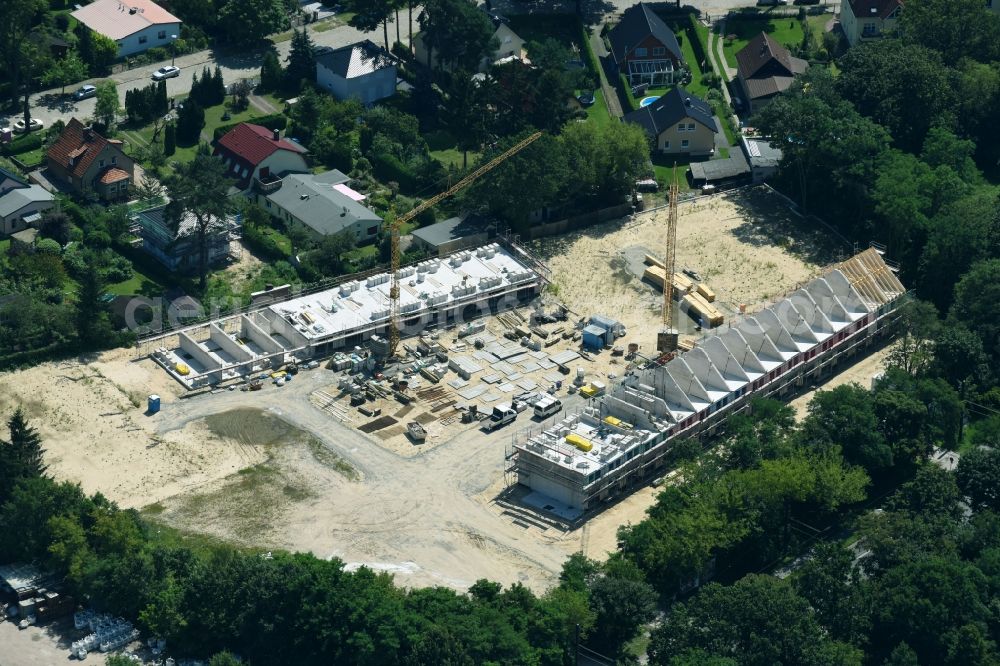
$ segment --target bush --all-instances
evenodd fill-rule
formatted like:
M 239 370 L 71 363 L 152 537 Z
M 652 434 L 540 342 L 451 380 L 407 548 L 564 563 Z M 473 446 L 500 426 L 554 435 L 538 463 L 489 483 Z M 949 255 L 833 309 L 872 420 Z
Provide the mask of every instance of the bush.
M 632 94 L 631 89 L 625 74 L 619 74 L 619 88 L 620 96 L 624 96 L 629 106 L 629 108 L 625 111 L 626 113 L 637 110 L 639 106 L 638 102 Z
M 272 235 L 266 233 L 267 227 L 262 227 L 246 225 L 243 228 L 243 239 L 249 247 L 257 253 L 265 257 L 273 259 L 287 259 L 289 255 L 277 242 Z
M 39 132 L 35 132 L 17 138 L 6 144 L 2 144 L 2 153 L 5 155 L 10 155 L 14 156 L 41 148 L 44 141 L 43 135 Z
M 50 238 L 43 238 L 36 241 L 35 248 L 37 252 L 47 254 L 59 255 L 61 251 L 61 248 L 58 242 Z
M 288 120 L 283 114 L 272 114 L 255 118 L 245 121 L 231 123 L 217 127 L 213 133 L 213 142 L 218 140 L 225 134 L 243 122 L 248 122 L 262 126 L 272 130 L 276 129 L 283 130 L 287 126 Z

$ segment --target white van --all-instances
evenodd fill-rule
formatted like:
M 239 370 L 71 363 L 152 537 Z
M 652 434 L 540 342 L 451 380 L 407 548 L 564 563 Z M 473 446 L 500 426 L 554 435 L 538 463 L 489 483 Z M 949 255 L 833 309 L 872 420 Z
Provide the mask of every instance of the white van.
M 561 401 L 550 396 L 545 396 L 535 403 L 534 408 L 534 416 L 540 419 L 544 419 L 561 411 L 562 407 Z

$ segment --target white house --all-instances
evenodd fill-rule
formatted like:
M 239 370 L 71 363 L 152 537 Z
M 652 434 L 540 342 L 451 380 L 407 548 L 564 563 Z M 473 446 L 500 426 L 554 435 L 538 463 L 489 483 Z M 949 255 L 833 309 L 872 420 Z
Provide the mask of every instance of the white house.
M 33 226 L 37 227 L 41 220 L 42 213 L 56 205 L 53 195 L 39 186 L 28 182 L 7 170 L 0 168 L 0 226 L 0 236 L 5 237 Z
M 329 91 L 340 100 L 356 98 L 366 105 L 370 105 L 379 100 L 392 96 L 396 92 L 397 69 L 393 58 L 386 51 L 369 40 L 365 40 L 344 47 L 324 51 L 316 55 L 316 73 L 318 85 Z
M 91 30 L 115 41 L 118 46 L 118 57 L 123 57 L 143 52 L 154 47 L 165 47 L 171 44 L 174 37 L 180 35 L 182 21 L 163 8 L 149 0 L 95 0 L 71 13 L 74 18 Z

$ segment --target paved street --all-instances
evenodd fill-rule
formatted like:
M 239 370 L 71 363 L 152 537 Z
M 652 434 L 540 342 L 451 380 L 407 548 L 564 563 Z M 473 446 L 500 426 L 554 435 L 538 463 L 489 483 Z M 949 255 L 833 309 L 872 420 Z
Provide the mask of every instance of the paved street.
M 194 53 L 177 57 L 175 64 L 181 68 L 180 76 L 167 80 L 168 95 L 172 97 L 189 93 L 194 72 L 200 74 L 204 65 L 214 69 L 215 63 L 220 65 L 226 82 L 259 76 L 261 53 L 232 54 L 222 55 L 216 58 L 213 49 Z M 95 105 L 93 98 L 77 102 L 71 98 L 71 94 L 79 85 L 73 85 L 66 88 L 67 93 L 64 97 L 58 89 L 38 93 L 30 97 L 32 116 L 45 122 L 46 127 L 58 119 L 66 121 L 75 116 L 81 118 L 92 117 Z M 383 42 L 381 29 L 375 33 L 364 33 L 346 25 L 342 25 L 322 32 L 309 31 L 316 46 L 340 47 L 368 37 L 381 46 Z M 150 83 L 152 73 L 168 62 L 135 68 L 103 79 L 93 79 L 86 82 L 110 79 L 118 82 L 119 99 L 124 106 L 125 93 L 131 89 L 144 87 Z M 290 39 L 276 44 L 280 59 L 284 63 L 290 48 Z M 405 12 L 400 12 L 400 33 L 402 40 L 406 43 L 408 24 Z M 0 116 L 0 126 L 6 126 L 19 116 Z M 395 37 L 395 26 L 390 25 L 390 41 Z M 414 7 L 414 26 L 416 31 L 416 18 L 419 9 Z

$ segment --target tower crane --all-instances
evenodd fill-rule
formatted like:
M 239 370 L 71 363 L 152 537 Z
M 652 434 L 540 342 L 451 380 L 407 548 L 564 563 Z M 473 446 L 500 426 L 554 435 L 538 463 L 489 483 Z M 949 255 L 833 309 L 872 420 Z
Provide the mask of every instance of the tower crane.
M 389 291 L 390 307 L 389 340 L 389 358 L 395 356 L 400 340 L 400 298 L 399 274 L 400 270 L 400 253 L 399 242 L 400 228 L 426 210 L 461 190 L 542 136 L 543 132 L 535 132 L 463 178 L 448 189 L 424 201 L 391 223 L 390 227 L 391 233 L 391 278 Z
M 673 326 L 673 277 L 675 269 L 675 247 L 676 243 L 678 194 L 679 189 L 675 163 L 669 190 L 669 207 L 666 238 L 666 249 L 664 257 L 664 276 L 662 318 L 663 327 L 659 332 L 657 338 L 657 350 L 665 354 L 673 352 L 677 349 L 678 341 L 678 332 Z

